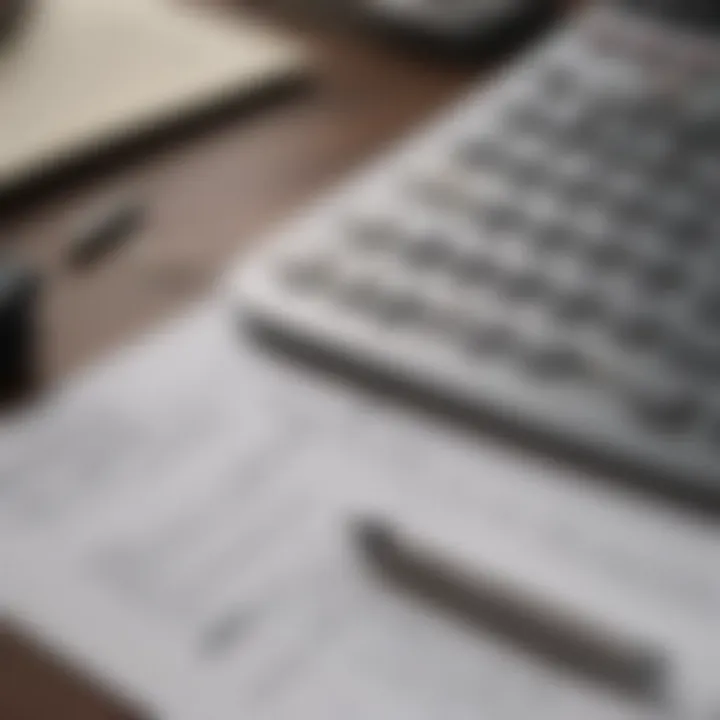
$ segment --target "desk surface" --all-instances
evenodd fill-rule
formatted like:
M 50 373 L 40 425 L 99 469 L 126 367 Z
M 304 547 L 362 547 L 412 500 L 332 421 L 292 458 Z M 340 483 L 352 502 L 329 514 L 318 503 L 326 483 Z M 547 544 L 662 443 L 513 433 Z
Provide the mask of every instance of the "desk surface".
M 429 63 L 354 34 L 297 22 L 289 27 L 306 40 L 319 59 L 316 80 L 290 97 L 268 99 L 262 107 L 222 113 L 195 125 L 191 131 L 170 133 L 159 142 L 147 143 L 115 156 L 98 167 L 80 169 L 39 191 L 0 206 L 0 241 L 11 242 L 38 263 L 49 277 L 44 343 L 44 376 L 54 382 L 172 312 L 186 300 L 201 293 L 244 246 L 398 136 L 457 93 L 473 74 L 469 68 Z M 146 232 L 133 249 L 82 278 L 63 271 L 60 261 L 80 217 L 106 196 L 126 189 L 146 199 L 150 217 Z
M 9 243 L 37 263 L 47 278 L 43 317 L 42 380 L 51 385 L 171 314 L 202 293 L 252 241 L 413 126 L 460 92 L 478 72 L 468 67 L 428 61 L 343 29 L 269 8 L 282 2 L 266 0 L 252 3 L 306 41 L 317 58 L 316 81 L 288 97 L 275 99 L 263 107 L 224 113 L 154 143 L 137 146 L 92 167 L 79 168 L 47 186 L 0 203 L 0 242 Z M 65 720 L 115 720 L 130 717 L 9 633 L 0 633 L 0 717 L 4 720 Z M 78 219 L 106 197 L 126 190 L 146 198 L 150 217 L 146 231 L 134 247 L 84 276 L 73 275 L 63 268 L 62 259 Z M 225 10 L 243 3 L 212 1 Z

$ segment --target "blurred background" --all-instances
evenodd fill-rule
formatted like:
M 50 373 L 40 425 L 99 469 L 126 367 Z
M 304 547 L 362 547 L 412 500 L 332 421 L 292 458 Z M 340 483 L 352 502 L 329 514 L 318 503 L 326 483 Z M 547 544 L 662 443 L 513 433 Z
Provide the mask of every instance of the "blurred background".
M 256 255 L 263 238 L 364 164 L 387 157 L 395 146 L 472 89 L 488 87 L 528 45 L 592 5 L 578 0 L 49 0 L 0 0 L 0 382 L 2 421 L 0 464 L 12 455 L 16 428 L 38 407 L 99 362 L 153 334 L 153 330 L 211 296 L 235 266 Z M 0 720 L 139 720 L 134 708 L 98 688 L 0 615 Z M 706 563 L 719 548 L 712 519 L 695 534 L 695 515 L 661 511 L 653 501 L 624 505 L 626 495 L 609 484 L 607 504 L 591 492 L 583 499 L 593 531 L 659 560 L 658 540 L 683 524 L 671 571 L 659 561 L 659 575 L 671 590 L 699 546 L 706 549 L 693 578 L 709 579 Z M 624 635 L 617 648 L 602 632 L 596 640 L 606 665 L 617 665 L 645 687 L 652 685 L 662 663 L 643 646 L 625 663 Z M 632 38 L 651 60 L 664 108 L 680 84 L 664 68 L 663 34 L 638 32 Z M 646 403 L 654 420 L 683 423 L 686 406 L 664 387 Z M 564 478 L 556 487 L 575 487 L 575 474 L 562 475 L 566 463 L 551 453 L 546 462 L 532 463 L 526 479 Z M 363 541 L 389 565 L 401 549 L 375 527 L 366 527 Z M 137 402 L 159 398 L 172 385 L 158 374 L 138 383 Z M 544 494 L 530 482 L 525 497 L 553 518 L 563 492 Z M 498 629 L 515 631 L 517 616 L 507 617 L 503 594 L 489 602 Z M 718 5 L 698 0 L 692 27 L 706 31 Z M 574 547 L 586 517 L 574 517 L 568 534 L 548 532 L 561 544 Z M 628 48 L 611 23 L 597 37 L 597 46 Z M 440 441 L 434 481 L 443 480 L 452 442 Z M 407 431 L 410 460 L 413 442 L 430 448 L 441 434 Z M 672 284 L 674 267 L 665 265 L 651 277 L 656 287 Z M 379 414 L 393 430 L 386 437 L 403 439 L 406 429 L 395 416 Z M 609 269 L 617 256 L 601 247 L 598 263 Z M 637 551 L 627 575 L 638 575 L 645 558 Z M 629 345 L 642 335 L 641 323 L 625 333 Z M 612 64 L 621 86 L 632 74 Z M 383 425 L 371 441 L 386 450 Z M 638 517 L 643 541 L 628 531 Z M 678 4 L 657 2 L 666 10 L 673 18 Z M 594 171 L 579 193 L 596 187 Z M 167 398 L 166 415 L 175 421 L 172 398 Z M 630 216 L 637 208 L 629 201 L 620 208 Z M 585 125 L 571 141 L 585 143 Z M 300 383 L 278 386 L 291 395 Z M 554 614 L 540 609 L 540 625 Z M 685 225 L 678 236 L 684 241 L 691 234 Z M 602 126 L 594 139 L 607 140 Z

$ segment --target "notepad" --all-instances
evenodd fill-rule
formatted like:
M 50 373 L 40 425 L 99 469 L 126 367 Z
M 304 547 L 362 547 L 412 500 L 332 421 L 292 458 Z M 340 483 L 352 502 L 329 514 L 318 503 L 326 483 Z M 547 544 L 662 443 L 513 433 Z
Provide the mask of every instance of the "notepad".
M 301 46 L 254 21 L 236 14 L 220 18 L 209 11 L 156 0 L 40 0 L 23 32 L 0 57 L 0 191 L 111 145 L 161 128 L 166 124 L 224 102 L 250 96 L 275 83 L 292 79 L 306 70 L 308 57 Z

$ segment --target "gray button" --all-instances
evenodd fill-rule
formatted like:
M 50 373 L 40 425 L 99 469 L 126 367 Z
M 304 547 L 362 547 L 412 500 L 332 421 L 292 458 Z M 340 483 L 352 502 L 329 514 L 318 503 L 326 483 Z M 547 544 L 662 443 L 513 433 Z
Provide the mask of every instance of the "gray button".
M 428 233 L 428 234 L 410 239 L 407 242 L 404 253 L 404 257 L 409 263 L 418 268 L 434 268 L 439 266 L 448 264 L 452 259 L 454 254 L 451 246 L 451 242 L 446 238 L 439 234 Z
M 547 333 L 531 338 L 527 338 L 524 344 L 526 360 L 529 368 L 534 374 L 547 379 L 564 379 L 577 376 L 583 373 L 586 367 L 584 357 L 579 348 L 573 345 L 568 341 L 552 333 Z
M 281 267 L 281 273 L 284 280 L 293 290 L 304 294 L 309 293 L 320 292 L 327 289 L 337 277 L 337 270 L 329 256 L 324 256 L 319 254 L 302 257 L 291 258 L 283 263 Z
M 363 251 L 384 251 L 394 248 L 402 238 L 403 234 L 397 224 L 386 218 L 370 217 L 351 219 L 347 224 L 346 230 L 349 239 L 354 248 Z
M 671 431 L 681 431 L 687 429 L 699 415 L 699 404 L 697 398 L 687 384 L 668 375 L 663 376 L 649 373 L 642 377 L 639 377 L 636 384 L 629 389 L 634 407 L 639 417 L 644 421 L 659 429 Z
M 651 308 L 636 307 L 628 309 L 617 317 L 615 323 L 615 335 L 624 345 L 638 349 L 642 348 L 646 349 L 656 344 L 662 339 L 665 329 L 661 316 Z
M 652 293 L 665 293 L 677 291 L 681 288 L 685 279 L 685 271 L 678 257 L 664 254 L 643 260 L 637 271 L 638 277 L 643 287 Z

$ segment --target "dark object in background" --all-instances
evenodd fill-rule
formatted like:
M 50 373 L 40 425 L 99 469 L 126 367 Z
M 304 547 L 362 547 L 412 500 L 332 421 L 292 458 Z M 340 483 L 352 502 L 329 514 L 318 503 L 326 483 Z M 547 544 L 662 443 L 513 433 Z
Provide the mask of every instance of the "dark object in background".
M 370 22 L 395 34 L 438 49 L 474 55 L 496 51 L 513 45 L 529 35 L 553 15 L 558 6 L 556 0 L 361 0 L 362 9 Z
M 38 363 L 38 314 L 40 287 L 40 278 L 33 270 L 13 262 L 1 262 L 0 267 L 0 394 L 3 400 L 17 397 L 33 387 L 37 379 Z
M 29 9 L 30 4 L 30 0 L 0 0 L 0 46 L 3 46 L 5 40 L 9 40 L 14 34 Z
M 630 10 L 635 10 L 642 14 L 650 13 L 676 24 L 685 24 L 696 30 L 704 31 L 711 34 L 716 32 L 720 18 L 720 2 L 716 0 L 623 0 L 623 6 Z
M 85 269 L 99 262 L 112 253 L 118 250 L 131 240 L 142 228 L 145 222 L 146 214 L 144 206 L 136 202 L 129 201 L 117 204 L 90 219 L 86 226 L 79 231 L 71 246 L 68 256 L 68 264 L 75 269 Z

